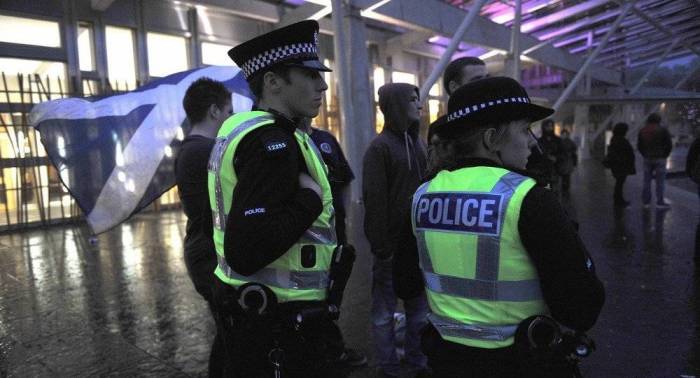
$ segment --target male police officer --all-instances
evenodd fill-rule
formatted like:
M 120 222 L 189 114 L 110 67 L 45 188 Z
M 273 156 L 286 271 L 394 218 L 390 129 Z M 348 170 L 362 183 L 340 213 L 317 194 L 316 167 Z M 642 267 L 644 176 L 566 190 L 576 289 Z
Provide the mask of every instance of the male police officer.
M 328 88 L 319 71 L 330 71 L 318 59 L 318 22 L 304 21 L 265 34 L 232 48 L 228 54 L 243 71 L 257 102 L 256 110 L 235 114 L 222 125 L 209 164 L 209 191 L 214 220 L 214 238 L 218 259 L 216 274 L 219 280 L 216 297 L 229 314 L 218 321 L 226 331 L 231 373 L 241 377 L 264 377 L 273 373 L 287 376 L 322 377 L 330 375 L 325 364 L 323 336 L 332 322 L 326 319 L 289 326 L 290 318 L 302 320 L 294 315 L 326 300 L 329 267 L 336 244 L 331 193 L 325 166 L 307 134 L 297 130 L 299 118 L 316 116 L 324 91 Z

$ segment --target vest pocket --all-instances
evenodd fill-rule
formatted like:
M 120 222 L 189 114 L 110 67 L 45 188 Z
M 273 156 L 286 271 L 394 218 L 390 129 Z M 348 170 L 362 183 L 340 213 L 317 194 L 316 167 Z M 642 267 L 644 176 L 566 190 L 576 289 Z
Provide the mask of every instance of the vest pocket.
M 302 267 L 307 268 L 313 268 L 316 264 L 316 251 L 314 245 L 302 245 L 300 256 L 301 256 L 301 263 Z

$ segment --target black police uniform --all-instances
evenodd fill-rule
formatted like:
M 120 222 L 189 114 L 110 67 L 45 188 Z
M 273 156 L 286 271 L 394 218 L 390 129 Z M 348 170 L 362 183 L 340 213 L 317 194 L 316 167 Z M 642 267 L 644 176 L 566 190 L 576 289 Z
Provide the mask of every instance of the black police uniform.
M 298 122 L 273 109 L 257 109 L 273 114 L 274 123 L 251 131 L 239 143 L 232 161 L 238 181 L 234 189 L 224 236 L 224 252 L 227 263 L 239 274 L 249 276 L 270 264 L 289 250 L 323 211 L 321 199 L 313 190 L 299 187 L 299 174 L 308 172 L 303 155 L 294 135 Z M 262 315 L 243 311 L 238 301 L 240 292 L 235 288 L 217 279 L 215 298 L 221 314 L 217 326 L 224 332 L 229 360 L 227 366 L 229 376 L 242 377 L 261 377 L 274 376 L 273 359 L 282 363 L 282 377 L 327 377 L 339 375 L 331 371 L 324 354 L 327 336 L 335 325 L 330 319 L 324 319 L 295 328 L 291 324 L 291 315 L 308 306 L 308 302 L 287 302 L 279 305 L 277 309 Z M 309 69 L 329 70 L 316 59 L 318 24 L 313 21 L 306 21 L 277 30 L 233 48 L 228 54 L 241 68 L 248 79 L 259 71 L 277 64 L 293 65 Z M 266 209 L 262 212 L 246 213 L 247 209 Z M 280 355 L 270 354 L 282 350 Z

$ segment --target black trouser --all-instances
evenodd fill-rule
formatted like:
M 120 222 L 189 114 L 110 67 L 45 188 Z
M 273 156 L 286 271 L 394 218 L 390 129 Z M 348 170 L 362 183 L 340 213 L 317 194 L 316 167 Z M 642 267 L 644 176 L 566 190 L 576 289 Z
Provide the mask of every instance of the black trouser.
M 428 325 L 425 329 L 422 336 L 422 348 L 428 359 L 428 365 L 432 369 L 434 378 L 507 378 L 516 377 L 520 378 L 561 377 L 573 377 L 573 371 L 567 366 L 551 369 L 534 368 L 522 362 L 514 346 L 492 349 L 474 348 L 444 340 L 432 325 Z
M 190 278 L 194 285 L 196 291 L 207 301 L 214 320 L 216 321 L 216 309 L 213 303 L 213 291 L 216 278 L 213 273 L 217 264 L 215 252 L 196 248 L 185 251 L 185 264 Z M 225 352 L 223 340 L 218 331 L 213 341 L 209 357 L 208 374 L 209 377 L 223 377 L 223 364 Z
M 568 193 L 570 188 L 571 175 L 569 174 L 565 174 L 567 175 L 561 175 L 561 179 L 562 193 Z
M 620 176 L 615 176 L 614 199 L 614 203 L 617 204 L 621 204 L 625 201 L 624 198 L 624 185 L 627 175 L 618 175 Z
M 220 308 L 217 326 L 225 340 L 226 352 L 226 373 L 227 377 L 246 378 L 252 377 L 259 378 L 274 377 L 274 367 L 270 359 L 271 350 L 278 348 L 282 350 L 282 378 L 300 377 L 319 378 L 345 376 L 342 372 L 334 371 L 327 358 L 328 350 L 331 346 L 328 335 L 337 334 L 337 326 L 330 319 L 311 321 L 297 329 L 292 326 L 291 320 L 292 308 L 299 309 L 303 307 L 303 303 L 283 303 L 280 310 L 269 316 L 254 316 L 231 310 L 229 304 L 225 310 Z M 233 292 L 225 283 L 217 283 L 215 294 L 215 301 L 218 306 Z M 231 303 L 230 299 L 226 302 Z

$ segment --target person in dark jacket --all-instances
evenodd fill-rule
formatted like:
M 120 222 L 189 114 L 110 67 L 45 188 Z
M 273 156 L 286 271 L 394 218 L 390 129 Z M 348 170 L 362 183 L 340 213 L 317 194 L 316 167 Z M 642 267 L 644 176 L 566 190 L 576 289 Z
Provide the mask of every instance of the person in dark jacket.
M 613 129 L 613 136 L 608 147 L 606 162 L 607 167 L 611 169 L 612 174 L 615 179 L 614 200 L 615 206 L 621 207 L 625 207 L 629 205 L 628 201 L 624 199 L 624 192 L 623 188 L 627 176 L 636 174 L 634 150 L 629 142 L 626 138 L 626 134 L 629 126 L 625 123 L 617 123 Z
M 566 129 L 562 130 L 560 135 L 562 151 L 562 159 L 557 166 L 557 170 L 561 178 L 561 182 L 562 192 L 564 195 L 568 195 L 570 187 L 570 178 L 577 164 L 578 159 L 576 143 L 571 139 L 569 130 Z
M 392 83 L 379 87 L 379 105 L 385 119 L 385 126 L 382 132 L 372 141 L 365 154 L 363 162 L 363 196 L 365 212 L 364 229 L 374 257 L 372 293 L 372 319 L 376 358 L 381 374 L 391 377 L 399 375 L 399 360 L 395 349 L 394 317 L 397 301 L 393 288 L 393 257 L 399 250 L 416 247 L 414 241 L 403 233 L 409 218 L 412 194 L 424 178 L 426 166 L 426 147 L 418 133 L 419 119 L 421 107 L 418 96 L 418 88 L 410 84 Z M 427 305 L 424 295 L 403 301 L 407 319 L 406 339 L 405 343 L 406 361 L 415 372 L 426 368 L 426 359 L 420 350 L 419 332 L 426 323 Z
M 215 247 L 212 237 L 212 216 L 207 189 L 207 165 L 216 135 L 222 123 L 233 113 L 230 93 L 222 83 L 208 78 L 202 78 L 191 84 L 185 94 L 183 105 L 192 129 L 183 141 L 175 161 L 175 174 L 180 200 L 187 219 L 184 252 L 185 265 L 196 290 L 208 303 L 212 313 L 216 318 L 216 312 L 213 303 L 214 273 L 217 263 Z M 225 358 L 224 347 L 221 334 L 217 332 L 212 347 L 209 362 L 209 377 L 224 376 L 222 364 Z
M 527 169 L 540 180 L 546 182 L 554 191 L 559 192 L 560 189 L 557 168 L 564 159 L 561 139 L 554 134 L 554 121 L 550 119 L 545 119 L 541 124 L 542 135 L 538 140 L 538 146 L 533 146 L 527 164 Z
M 638 133 L 637 146 L 638 150 L 644 159 L 644 180 L 642 198 L 644 207 L 648 207 L 651 200 L 651 180 L 654 179 L 656 183 L 656 204 L 657 208 L 667 208 L 671 206 L 665 201 L 664 196 L 666 169 L 666 161 L 672 150 L 672 143 L 670 134 L 667 129 L 661 126 L 661 119 L 658 114 L 652 113 L 647 117 L 646 124 Z
M 700 164 L 700 137 L 696 137 L 689 149 L 686 160 L 686 174 L 698 185 L 698 193 L 700 197 L 700 174 L 698 164 Z M 699 222 L 696 229 L 695 244 L 695 250 L 694 259 L 696 267 L 700 267 L 700 222 Z

